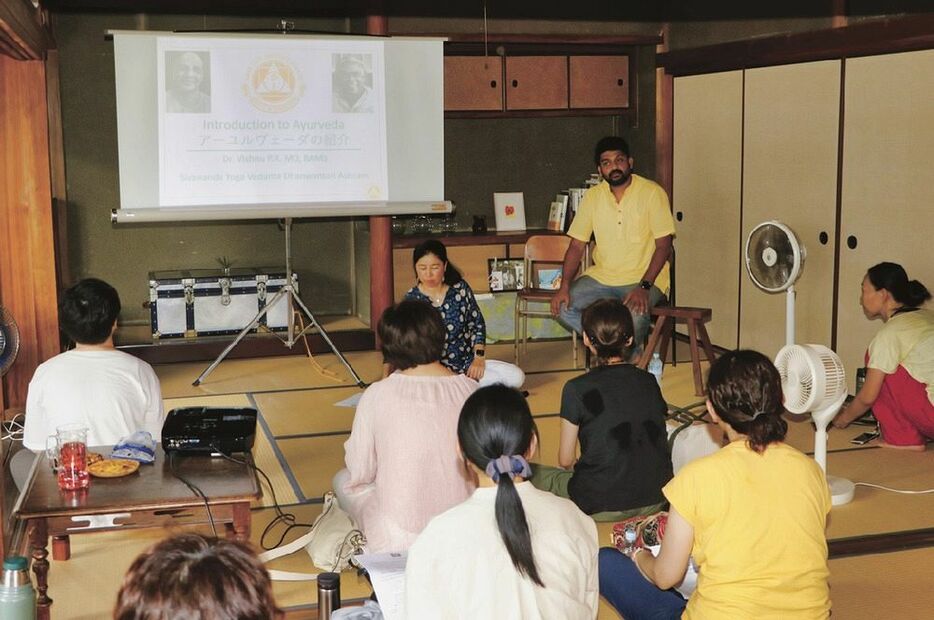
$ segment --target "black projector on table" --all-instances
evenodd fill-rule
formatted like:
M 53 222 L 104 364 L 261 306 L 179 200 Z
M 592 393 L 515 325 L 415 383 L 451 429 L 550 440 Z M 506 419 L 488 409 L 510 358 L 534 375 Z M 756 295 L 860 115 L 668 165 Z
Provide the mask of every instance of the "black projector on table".
M 249 452 L 255 441 L 257 410 L 252 408 L 212 407 L 185 407 L 171 410 L 167 416 L 162 429 L 162 445 L 165 452 L 174 451 L 185 453 L 208 454 L 220 453 Z

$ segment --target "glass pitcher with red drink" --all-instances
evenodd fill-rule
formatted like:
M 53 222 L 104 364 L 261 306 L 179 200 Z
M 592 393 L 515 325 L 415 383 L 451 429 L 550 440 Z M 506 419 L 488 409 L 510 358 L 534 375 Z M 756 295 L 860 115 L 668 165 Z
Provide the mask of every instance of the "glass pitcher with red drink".
M 56 435 L 48 437 L 47 448 L 47 454 L 54 471 L 56 471 L 59 488 L 65 490 L 73 490 L 87 488 L 89 484 L 89 474 L 87 468 L 87 448 L 86 443 L 88 428 L 79 423 L 57 426 Z

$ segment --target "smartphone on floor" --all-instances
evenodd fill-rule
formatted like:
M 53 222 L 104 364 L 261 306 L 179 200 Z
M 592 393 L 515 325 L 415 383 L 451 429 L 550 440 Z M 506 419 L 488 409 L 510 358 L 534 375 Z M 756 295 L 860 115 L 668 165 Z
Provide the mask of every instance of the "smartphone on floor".
M 877 430 L 873 431 L 867 432 L 861 434 L 851 439 L 851 443 L 857 445 L 864 445 L 869 442 L 879 437 L 881 433 Z

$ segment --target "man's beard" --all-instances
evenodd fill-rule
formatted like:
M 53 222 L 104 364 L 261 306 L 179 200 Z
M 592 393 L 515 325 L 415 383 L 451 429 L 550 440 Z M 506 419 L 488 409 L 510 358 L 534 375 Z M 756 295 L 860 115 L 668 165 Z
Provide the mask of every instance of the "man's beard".
M 610 186 L 616 187 L 624 185 L 631 179 L 632 170 L 629 169 L 625 171 L 617 170 L 612 172 L 608 175 L 605 175 L 604 178 Z

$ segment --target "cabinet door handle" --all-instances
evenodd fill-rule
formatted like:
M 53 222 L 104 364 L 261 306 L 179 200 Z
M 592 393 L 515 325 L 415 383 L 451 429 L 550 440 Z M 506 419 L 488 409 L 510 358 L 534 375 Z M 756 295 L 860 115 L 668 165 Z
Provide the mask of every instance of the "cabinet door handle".
M 497 81 L 495 80 L 491 80 L 490 83 L 490 87 L 492 88 L 496 88 L 497 84 Z
M 849 249 L 854 249 L 856 248 L 858 244 L 858 239 L 853 235 L 851 235 L 847 237 L 847 245 Z
M 617 86 L 623 86 L 624 82 L 625 81 L 621 78 L 620 77 L 617 81 Z
M 683 212 L 679 211 L 677 211 L 675 216 L 677 220 L 679 222 L 683 220 Z
M 826 231 L 821 231 L 819 234 L 819 241 L 822 245 L 826 245 L 828 243 L 829 237 Z
M 512 80 L 512 85 L 514 88 L 518 86 L 518 80 L 514 80 L 516 79 Z

